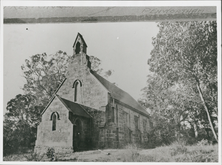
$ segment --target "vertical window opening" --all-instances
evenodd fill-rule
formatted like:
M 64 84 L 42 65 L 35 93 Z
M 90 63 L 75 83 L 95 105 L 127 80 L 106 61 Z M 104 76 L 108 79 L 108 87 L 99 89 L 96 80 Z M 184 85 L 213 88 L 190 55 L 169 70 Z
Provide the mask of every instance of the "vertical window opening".
M 52 131 L 56 130 L 56 114 L 54 113 L 52 117 Z
M 80 44 L 81 43 L 77 42 L 75 52 L 77 55 L 80 51 Z
M 81 103 L 81 92 L 82 94 L 81 89 L 82 86 L 81 81 L 77 80 L 76 80 L 73 85 L 74 91 L 74 102 Z
M 77 92 L 78 94 L 78 88 L 79 82 L 76 82 L 75 87 L 74 98 L 74 102 L 77 102 L 77 96 L 78 98 Z

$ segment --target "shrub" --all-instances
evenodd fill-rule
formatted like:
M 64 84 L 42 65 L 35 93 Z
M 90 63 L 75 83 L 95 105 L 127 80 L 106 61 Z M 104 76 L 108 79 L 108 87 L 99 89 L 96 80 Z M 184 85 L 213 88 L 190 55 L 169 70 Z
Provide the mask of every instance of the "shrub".
M 187 152 L 187 148 L 183 145 L 178 145 L 173 148 L 171 148 L 171 156 L 174 156 L 180 154 L 185 154 Z
M 209 140 L 203 139 L 202 140 L 197 142 L 197 145 L 200 146 L 205 146 L 209 144 L 208 141 Z
M 36 129 L 32 127 L 30 127 L 27 123 L 23 121 L 18 121 L 15 125 L 15 122 L 7 119 L 7 117 L 4 121 L 3 130 L 3 154 L 4 156 L 15 153 L 23 153 L 30 149 L 32 149 L 34 146 L 36 138 L 35 136 L 36 132 L 35 134 Z
M 51 161 L 56 161 L 55 152 L 54 148 L 48 148 L 48 149 L 46 153 L 47 157 L 50 158 Z
M 33 152 L 29 155 L 28 155 L 24 157 L 28 160 L 26 161 L 41 161 L 45 155 L 46 154 L 38 154 Z

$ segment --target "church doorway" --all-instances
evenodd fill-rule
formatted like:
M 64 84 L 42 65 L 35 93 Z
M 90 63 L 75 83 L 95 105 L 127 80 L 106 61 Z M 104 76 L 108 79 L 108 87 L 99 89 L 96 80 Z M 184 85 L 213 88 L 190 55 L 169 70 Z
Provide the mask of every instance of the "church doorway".
M 82 123 L 80 119 L 76 119 L 76 120 L 73 126 L 73 145 L 74 151 L 80 151 L 81 149 L 81 145 L 83 136 L 83 132 Z

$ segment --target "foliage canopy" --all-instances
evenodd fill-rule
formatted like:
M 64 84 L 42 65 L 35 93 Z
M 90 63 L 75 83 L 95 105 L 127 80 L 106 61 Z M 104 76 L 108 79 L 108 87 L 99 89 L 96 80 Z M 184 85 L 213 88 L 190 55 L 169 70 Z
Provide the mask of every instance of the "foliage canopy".
M 148 62 L 151 74 L 148 75 L 147 86 L 143 90 L 143 97 L 141 100 L 151 111 L 153 118 L 157 118 L 156 126 L 161 125 L 156 131 L 164 132 L 163 128 L 167 126 L 172 129 L 175 130 L 171 136 L 178 140 L 180 137 L 191 136 L 188 132 L 193 129 L 193 135 L 198 136 L 198 132 L 203 128 L 206 130 L 207 134 L 204 138 L 209 135 L 209 127 L 211 130 L 216 141 L 217 139 L 217 68 L 217 25 L 215 21 L 206 21 L 200 22 L 162 22 L 158 24 L 159 32 L 155 38 L 153 38 L 153 44 L 154 48 L 151 52 L 151 57 Z
M 25 63 L 21 67 L 24 74 L 26 81 L 23 88 L 24 94 L 19 94 L 17 95 L 7 103 L 7 113 L 5 114 L 4 127 L 4 154 L 11 153 L 17 151 L 21 147 L 33 147 L 36 137 L 36 132 L 37 126 L 40 121 L 40 114 L 51 98 L 58 87 L 65 78 L 67 73 L 67 69 L 71 56 L 60 50 L 56 54 L 50 55 L 45 54 L 47 53 L 40 54 L 36 54 L 25 60 Z M 93 56 L 90 56 L 91 68 L 99 74 L 102 74 L 106 77 L 110 76 L 113 72 L 111 70 L 105 71 L 101 68 L 100 69 L 101 60 Z

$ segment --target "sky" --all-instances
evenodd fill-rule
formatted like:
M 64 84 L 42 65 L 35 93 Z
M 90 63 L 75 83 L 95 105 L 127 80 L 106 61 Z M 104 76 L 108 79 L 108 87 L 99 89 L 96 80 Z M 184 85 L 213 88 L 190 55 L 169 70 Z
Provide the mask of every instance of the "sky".
M 25 59 L 29 59 L 32 55 L 41 53 L 54 54 L 59 50 L 67 52 L 71 56 L 73 52 L 72 47 L 78 32 L 82 35 L 88 47 L 87 50 L 87 54 L 98 57 L 102 62 L 101 66 L 105 71 L 110 69 L 114 71 L 108 80 L 116 83 L 116 85 L 128 93 L 137 100 L 141 97 L 141 89 L 146 86 L 146 82 L 149 71 L 147 61 L 150 56 L 150 53 L 153 47 L 152 44 L 152 37 L 156 36 L 158 32 L 157 24 L 153 22 L 129 22 L 125 23 L 76 23 L 32 24 L 3 24 L 3 52 L 4 56 L 3 77 L 4 88 L 3 101 L 4 106 L 3 110 L 5 113 L 7 102 L 18 94 L 23 94 L 22 87 L 26 81 L 23 77 L 23 74 L 20 66 L 25 63 Z

